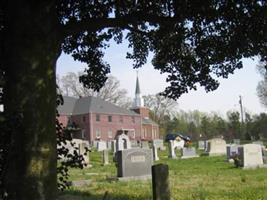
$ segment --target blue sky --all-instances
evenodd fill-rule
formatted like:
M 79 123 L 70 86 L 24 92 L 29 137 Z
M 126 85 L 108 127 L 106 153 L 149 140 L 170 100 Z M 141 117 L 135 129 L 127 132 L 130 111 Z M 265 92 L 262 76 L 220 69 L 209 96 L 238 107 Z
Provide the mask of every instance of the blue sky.
M 244 67 L 243 69 L 237 71 L 227 79 L 220 79 L 220 87 L 215 91 L 206 93 L 203 88 L 200 88 L 196 91 L 190 91 L 189 93 L 182 95 L 180 99 L 178 99 L 178 108 L 186 111 L 191 110 L 198 110 L 204 112 L 209 112 L 213 111 L 221 113 L 223 116 L 229 110 L 239 110 L 238 100 L 240 94 L 242 97 L 245 110 L 253 114 L 256 114 L 262 112 L 266 112 L 266 109 L 260 105 L 256 92 L 257 85 L 261 78 L 256 69 L 257 60 L 247 59 L 243 61 Z M 135 89 L 136 71 L 132 68 L 132 64 L 131 60 L 125 58 L 127 49 L 126 44 L 120 45 L 113 44 L 106 52 L 105 59 L 111 66 L 111 75 L 115 76 L 121 82 L 121 88 L 128 90 L 128 96 L 133 97 Z M 150 62 L 149 62 L 139 69 L 139 79 L 141 87 L 141 91 L 143 95 L 154 94 L 164 90 L 167 85 L 165 81 L 166 76 L 162 75 L 158 71 L 154 70 Z M 85 65 L 81 63 L 73 61 L 73 60 L 69 55 L 62 54 L 57 63 L 57 73 L 60 77 L 70 71 L 74 72 L 83 71 Z

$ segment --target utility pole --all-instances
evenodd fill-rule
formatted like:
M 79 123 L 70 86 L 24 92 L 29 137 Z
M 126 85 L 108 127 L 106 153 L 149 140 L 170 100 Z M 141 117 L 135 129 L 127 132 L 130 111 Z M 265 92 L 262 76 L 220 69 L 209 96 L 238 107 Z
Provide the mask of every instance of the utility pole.
M 240 94 L 239 99 L 240 109 L 241 121 L 243 125 L 244 121 L 243 114 L 244 116 L 243 111 L 243 106 L 242 101 L 242 97 Z
M 241 136 L 245 138 L 245 133 L 244 118 L 243 105 L 242 101 L 242 97 L 240 94 L 239 99 L 240 108 L 241 122 L 241 126 L 240 129 L 241 127 L 240 133 L 241 131 Z

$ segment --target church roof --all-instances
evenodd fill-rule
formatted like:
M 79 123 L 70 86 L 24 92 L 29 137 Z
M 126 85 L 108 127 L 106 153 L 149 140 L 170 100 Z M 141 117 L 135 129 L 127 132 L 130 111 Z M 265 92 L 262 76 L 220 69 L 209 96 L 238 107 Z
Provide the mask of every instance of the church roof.
M 132 115 L 138 115 L 138 114 L 134 112 L 118 106 L 109 102 L 103 100 L 97 97 L 91 97 L 93 96 L 79 98 L 79 99 L 71 97 L 64 96 L 64 101 L 65 103 L 58 108 L 60 114 L 68 114 L 77 115 L 91 113 L 100 113 L 111 114 Z
M 77 99 L 73 97 L 65 96 L 63 96 L 63 101 L 64 99 L 63 105 L 59 105 L 58 107 L 58 111 L 60 114 L 71 115 L 72 113 Z

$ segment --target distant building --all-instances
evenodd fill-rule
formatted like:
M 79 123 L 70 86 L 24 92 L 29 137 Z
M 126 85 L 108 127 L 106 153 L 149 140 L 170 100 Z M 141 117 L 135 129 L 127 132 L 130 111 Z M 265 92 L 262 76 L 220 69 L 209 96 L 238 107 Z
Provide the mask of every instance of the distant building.
M 75 124 L 79 129 L 73 136 L 74 138 L 85 139 L 91 142 L 98 140 L 102 140 L 106 141 L 114 139 L 118 133 L 123 132 L 127 133 L 131 140 L 150 140 L 159 138 L 159 126 L 149 118 L 149 109 L 144 106 L 144 101 L 141 95 L 139 81 L 137 76 L 136 85 L 135 97 L 132 110 L 128 110 L 120 107 L 96 97 L 83 97 L 79 99 L 65 96 L 64 99 L 64 104 L 58 108 L 60 115 L 58 119 L 63 125 L 65 127 Z

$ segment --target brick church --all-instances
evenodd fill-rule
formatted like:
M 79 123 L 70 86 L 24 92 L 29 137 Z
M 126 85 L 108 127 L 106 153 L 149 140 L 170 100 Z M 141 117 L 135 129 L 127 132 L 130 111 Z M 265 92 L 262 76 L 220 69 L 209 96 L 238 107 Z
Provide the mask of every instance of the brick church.
M 138 76 L 137 75 L 136 84 L 135 96 L 132 109 L 130 110 L 125 109 L 96 97 L 88 96 L 90 97 L 83 97 L 78 99 L 73 97 L 64 96 L 64 104 L 58 108 L 60 116 L 59 115 L 59 120 L 65 128 L 71 125 L 75 125 L 76 130 L 73 134 L 74 138 L 84 139 L 90 142 L 97 140 L 101 140 L 105 141 L 114 140 L 117 134 L 124 132 L 129 136 L 131 140 L 146 140 L 148 141 L 159 138 L 159 126 L 149 118 L 149 109 L 144 106 L 144 101 L 141 94 Z

